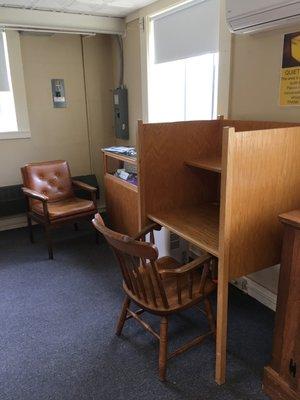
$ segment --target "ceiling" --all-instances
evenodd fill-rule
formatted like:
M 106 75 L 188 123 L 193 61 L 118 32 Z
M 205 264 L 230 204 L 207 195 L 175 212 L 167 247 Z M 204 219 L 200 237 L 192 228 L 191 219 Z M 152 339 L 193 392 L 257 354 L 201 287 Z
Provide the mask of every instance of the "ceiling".
M 124 17 L 137 10 L 147 5 L 156 1 L 157 0 L 0 0 L 0 6 L 21 8 L 25 9 L 42 10 L 60 12 L 92 15 L 101 16 Z

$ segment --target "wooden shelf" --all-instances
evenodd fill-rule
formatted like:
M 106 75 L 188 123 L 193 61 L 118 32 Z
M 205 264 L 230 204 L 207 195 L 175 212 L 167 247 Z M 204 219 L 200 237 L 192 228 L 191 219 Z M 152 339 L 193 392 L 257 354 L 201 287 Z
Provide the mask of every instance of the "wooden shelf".
M 207 170 L 219 173 L 221 173 L 221 157 L 213 157 L 211 158 L 204 158 L 200 160 L 198 160 L 186 161 L 185 164 L 193 167 Z
M 135 185 L 122 179 L 115 176 L 111 174 L 107 173 L 106 172 L 105 177 L 113 181 L 118 182 L 118 184 L 123 185 L 123 186 L 128 188 L 133 191 L 138 192 L 138 186 Z
M 137 159 L 134 157 L 125 156 L 120 154 L 115 153 L 102 150 L 103 153 L 108 157 L 115 158 L 115 159 L 130 163 L 134 165 L 138 164 L 137 163 Z
M 215 204 L 206 203 L 195 206 L 179 209 L 163 211 L 148 215 L 148 218 L 170 230 L 189 242 L 218 257 L 219 225 L 219 206 Z

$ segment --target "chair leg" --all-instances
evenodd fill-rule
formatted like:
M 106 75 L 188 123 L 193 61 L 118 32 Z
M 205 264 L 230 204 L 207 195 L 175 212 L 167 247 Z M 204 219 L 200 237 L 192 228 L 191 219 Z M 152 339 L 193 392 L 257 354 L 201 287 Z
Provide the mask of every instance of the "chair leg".
M 120 336 L 126 319 L 127 313 L 127 309 L 129 308 L 130 304 L 130 298 L 127 296 L 125 296 L 125 297 L 122 308 L 121 314 L 119 318 L 116 331 L 116 335 L 119 336 Z
M 206 315 L 208 320 L 211 331 L 215 333 L 216 331 L 216 325 L 215 320 L 212 309 L 211 303 L 209 298 L 207 296 L 204 300 L 204 303 Z
M 161 381 L 165 381 L 166 377 L 167 359 L 168 337 L 168 321 L 167 317 L 163 316 L 161 319 L 160 326 L 160 332 L 159 353 L 159 378 Z
M 32 222 L 31 218 L 27 213 L 27 218 L 28 226 L 30 241 L 32 243 L 34 243 L 33 231 L 32 226 Z
M 53 260 L 53 256 L 52 239 L 51 237 L 49 225 L 45 225 L 45 230 L 47 243 L 49 259 Z

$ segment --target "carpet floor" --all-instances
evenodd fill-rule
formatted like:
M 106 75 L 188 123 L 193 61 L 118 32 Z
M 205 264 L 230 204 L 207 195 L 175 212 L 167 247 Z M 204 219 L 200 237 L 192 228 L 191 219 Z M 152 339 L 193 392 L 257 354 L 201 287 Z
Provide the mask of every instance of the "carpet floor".
M 127 321 L 121 337 L 115 337 L 114 331 L 123 298 L 120 273 L 111 251 L 103 240 L 97 245 L 94 238 L 94 233 L 89 226 L 82 225 L 77 233 L 68 227 L 57 230 L 54 242 L 54 260 L 49 262 L 41 228 L 35 227 L 36 244 L 30 245 L 26 229 L 19 229 L 0 233 L 0 400 L 7 400 L 153 400 L 194 400 L 235 400 L 267 399 L 261 389 L 263 367 L 269 362 L 271 353 L 274 313 L 236 289 L 230 289 L 227 383 L 220 387 L 214 383 L 215 346 L 212 339 L 208 339 L 204 344 L 170 361 L 168 365 L 168 381 L 162 384 L 158 379 L 158 343 L 134 321 Z M 170 350 L 207 329 L 206 321 L 197 308 L 170 318 Z M 159 318 L 147 315 L 146 319 L 158 330 Z

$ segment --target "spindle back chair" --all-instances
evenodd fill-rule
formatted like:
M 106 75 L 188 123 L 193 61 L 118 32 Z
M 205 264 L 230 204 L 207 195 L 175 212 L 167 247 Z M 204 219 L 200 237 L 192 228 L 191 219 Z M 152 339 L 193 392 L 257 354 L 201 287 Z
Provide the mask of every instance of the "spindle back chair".
M 215 323 L 209 296 L 215 290 L 216 284 L 209 278 L 211 256 L 207 254 L 187 264 L 182 266 L 174 259 L 170 257 L 158 258 L 159 254 L 154 242 L 154 230 L 161 230 L 160 226 L 156 224 L 147 227 L 134 238 L 115 232 L 106 227 L 100 215 L 96 214 L 93 223 L 94 227 L 103 234 L 116 256 L 123 276 L 123 288 L 126 294 L 122 310 L 117 327 L 116 334 L 120 335 L 126 320 L 133 318 L 139 322 L 144 328 L 158 339 L 160 344 L 159 357 L 159 378 L 165 381 L 167 360 L 181 353 L 202 342 L 206 337 L 215 333 Z M 192 340 L 172 353 L 167 354 L 168 338 L 168 316 L 193 306 L 202 301 L 204 302 L 204 312 L 208 319 L 210 330 L 206 333 Z M 138 316 L 145 311 L 161 316 L 160 335 L 156 332 Z M 141 308 L 135 312 L 129 308 L 132 301 Z M 149 235 L 150 242 L 145 242 L 147 235 Z

